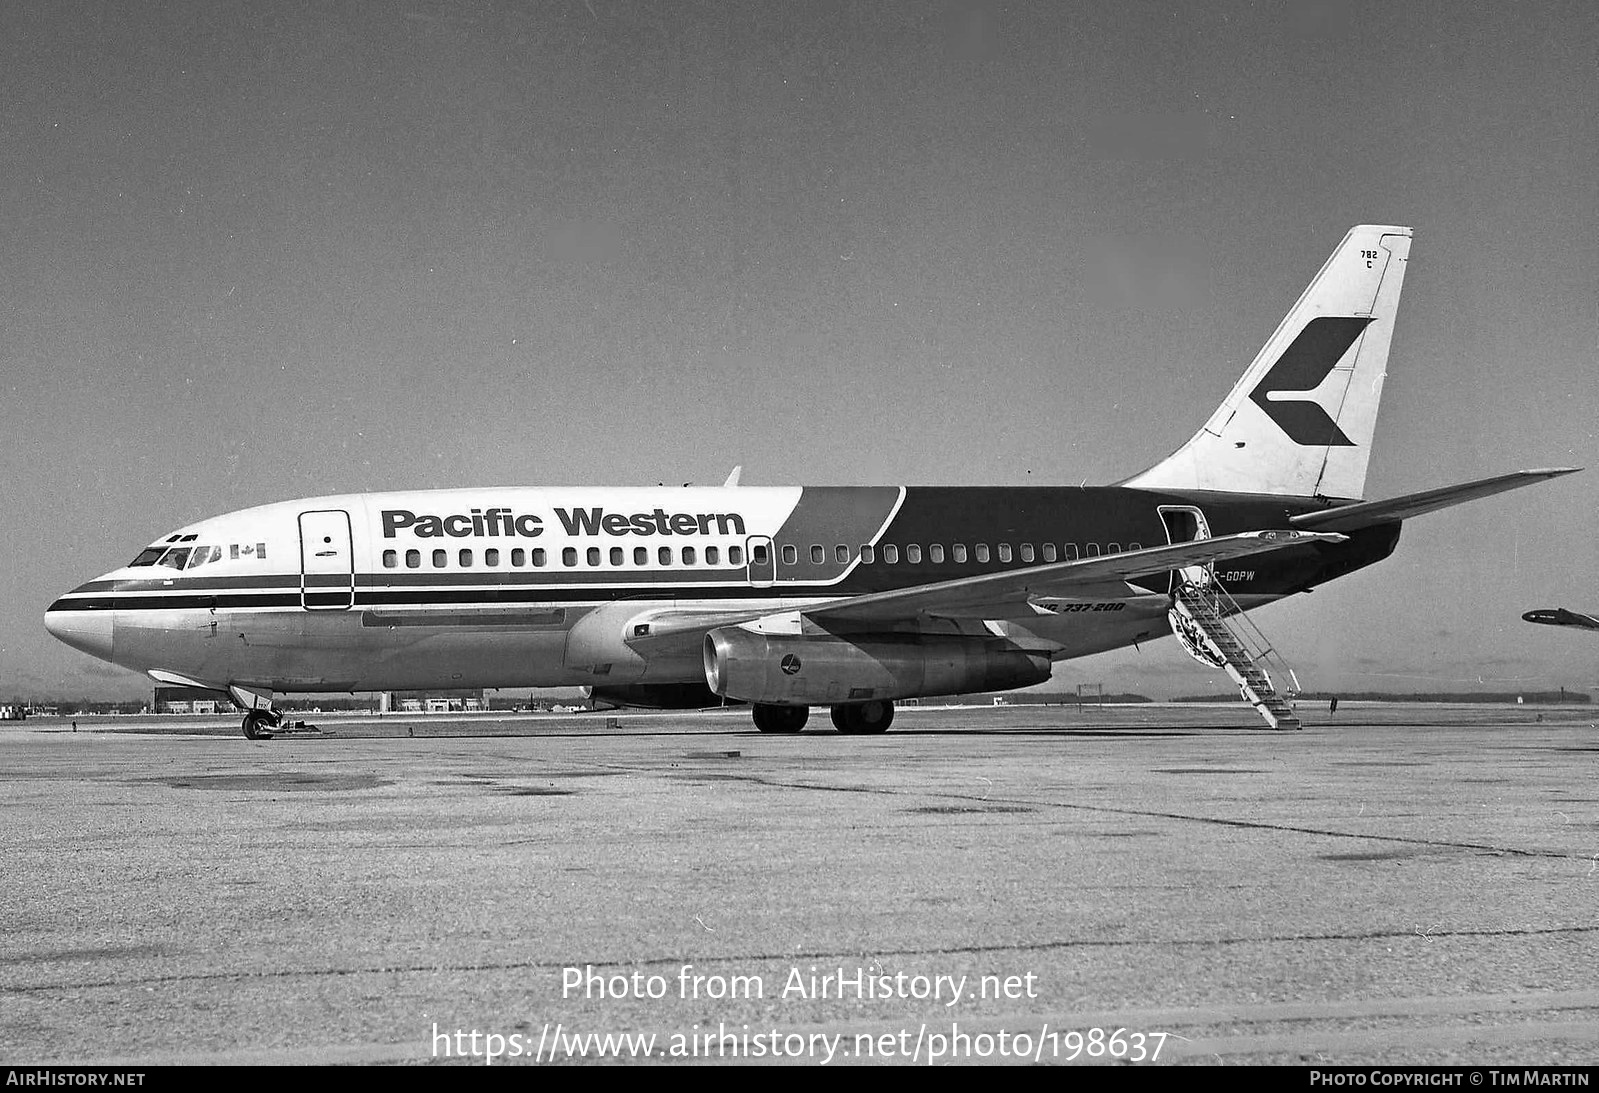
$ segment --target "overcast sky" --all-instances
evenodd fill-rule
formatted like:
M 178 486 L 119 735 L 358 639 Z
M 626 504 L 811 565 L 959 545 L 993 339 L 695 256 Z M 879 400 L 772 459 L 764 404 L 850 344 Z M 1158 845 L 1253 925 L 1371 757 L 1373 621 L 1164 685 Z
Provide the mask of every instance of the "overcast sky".
M 1044 484 L 1116 481 L 1167 455 L 1201 425 L 1346 230 L 1364 221 L 1416 228 L 1366 496 L 1376 498 L 1530 466 L 1589 465 L 1589 472 L 1409 522 L 1394 558 L 1256 616 L 1308 687 L 1405 690 L 1599 688 L 1595 635 L 1522 623 L 1533 606 L 1599 609 L 1599 4 L 1534 2 L 893 4 L 524 2 L 97 4 L 0 2 L 0 498 L 0 695 L 140 697 L 149 682 L 56 643 L 41 627 L 47 604 L 184 522 L 267 501 L 346 491 L 478 485 L 718 483 L 739 463 L 747 484 Z M 1163 695 L 1224 689 L 1171 642 L 1058 665 L 1054 681 Z

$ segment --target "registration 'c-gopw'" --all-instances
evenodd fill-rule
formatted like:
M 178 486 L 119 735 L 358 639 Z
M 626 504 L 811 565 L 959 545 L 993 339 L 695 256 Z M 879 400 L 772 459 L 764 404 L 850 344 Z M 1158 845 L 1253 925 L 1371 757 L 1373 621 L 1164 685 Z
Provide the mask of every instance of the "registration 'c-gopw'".
M 1099 487 L 747 487 L 693 488 L 503 488 L 341 495 L 269 504 L 196 522 L 163 536 L 123 566 L 66 593 L 50 606 L 44 624 L 62 642 L 165 683 L 225 692 L 245 711 L 244 734 L 264 738 L 281 720 L 273 698 L 289 692 L 575 686 L 610 704 L 688 709 L 748 702 L 761 731 L 797 732 L 814 706 L 826 706 L 841 733 L 884 731 L 899 699 L 1021 688 L 1048 680 L 1055 662 L 1175 634 L 1195 657 L 1227 672 L 1274 727 L 1298 723 L 1239 629 L 1242 612 L 1369 566 L 1394 551 L 1404 518 L 1569 472 L 1533 469 L 1387 500 L 1363 501 L 1367 467 L 1412 230 L 1370 225 L 1351 229 L 1210 420 L 1169 458 L 1115 485 Z

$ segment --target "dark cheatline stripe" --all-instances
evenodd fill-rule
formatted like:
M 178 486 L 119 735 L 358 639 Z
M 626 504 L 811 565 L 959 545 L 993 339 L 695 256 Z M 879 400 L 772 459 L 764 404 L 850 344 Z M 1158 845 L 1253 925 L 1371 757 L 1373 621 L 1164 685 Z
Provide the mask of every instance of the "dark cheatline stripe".
M 420 607 L 432 605 L 483 606 L 568 602 L 577 603 L 630 599 L 653 600 L 673 598 L 680 590 L 595 585 L 569 588 L 356 592 L 354 607 Z M 50 606 L 49 611 L 112 611 L 135 613 L 181 610 L 217 610 L 263 608 L 297 608 L 303 606 L 300 591 L 289 593 L 250 595 L 192 595 L 174 594 L 110 597 L 62 598 Z M 714 600 L 769 599 L 775 594 L 772 589 L 741 586 L 704 587 L 699 598 Z M 309 598 L 312 607 L 343 607 L 349 603 L 348 593 L 339 592 L 310 593 Z

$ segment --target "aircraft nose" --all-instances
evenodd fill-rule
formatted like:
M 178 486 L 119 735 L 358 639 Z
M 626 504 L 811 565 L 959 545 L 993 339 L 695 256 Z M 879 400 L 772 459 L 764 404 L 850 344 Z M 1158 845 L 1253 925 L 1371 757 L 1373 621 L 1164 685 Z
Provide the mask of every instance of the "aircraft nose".
M 55 637 L 74 648 L 104 660 L 111 660 L 113 647 L 113 616 L 110 610 L 75 610 L 63 606 L 53 605 L 44 616 L 44 627 Z

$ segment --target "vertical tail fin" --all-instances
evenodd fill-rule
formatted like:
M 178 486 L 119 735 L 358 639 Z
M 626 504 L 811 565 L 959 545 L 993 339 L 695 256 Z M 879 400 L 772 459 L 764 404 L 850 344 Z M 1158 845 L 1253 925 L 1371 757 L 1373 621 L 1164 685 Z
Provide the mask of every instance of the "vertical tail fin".
M 1407 227 L 1364 225 L 1352 228 L 1206 425 L 1172 456 L 1120 484 L 1153 489 L 1192 489 L 1361 499 L 1396 312 L 1413 232 Z

